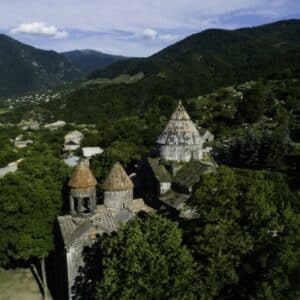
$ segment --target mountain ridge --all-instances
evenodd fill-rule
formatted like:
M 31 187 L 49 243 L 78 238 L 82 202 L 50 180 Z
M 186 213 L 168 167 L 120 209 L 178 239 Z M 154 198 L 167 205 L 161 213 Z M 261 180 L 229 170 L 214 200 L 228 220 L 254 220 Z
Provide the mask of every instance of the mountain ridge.
M 283 39 L 288 31 L 287 37 L 289 41 L 287 45 L 284 44 L 280 45 L 285 47 L 292 46 L 300 46 L 300 20 L 294 19 L 289 20 L 284 20 L 276 22 L 253 27 L 248 27 L 231 30 L 223 29 L 207 29 L 199 33 L 193 34 L 174 44 L 167 47 L 147 58 L 136 58 L 114 63 L 103 70 L 99 70 L 93 73 L 89 78 L 107 77 L 112 78 L 121 74 L 126 74 L 133 75 L 142 71 L 146 75 L 150 75 L 157 74 L 164 67 L 172 63 L 177 58 L 181 56 L 187 55 L 193 51 L 197 51 L 204 55 L 215 55 L 215 51 L 219 52 L 224 48 L 224 44 L 220 44 L 220 41 L 225 41 L 227 47 L 231 42 L 241 48 L 240 42 L 244 42 L 249 46 L 259 48 L 265 46 L 271 47 L 272 39 L 274 43 L 278 43 L 278 39 Z M 297 37 L 297 42 L 292 42 L 291 39 Z M 296 27 L 292 31 L 290 27 Z
M 108 66 L 117 61 L 126 59 L 128 58 L 120 55 L 113 55 L 101 52 L 96 50 L 90 49 L 78 49 L 70 51 L 60 53 L 67 58 L 75 65 L 78 67 L 87 75 L 98 69 L 102 69 Z
M 76 67 L 66 58 L 53 50 L 44 50 L 38 49 L 20 42 L 4 34 L 0 34 L 0 96 L 4 97 L 24 94 L 31 91 L 38 90 L 42 90 L 66 83 L 83 79 L 83 73 Z

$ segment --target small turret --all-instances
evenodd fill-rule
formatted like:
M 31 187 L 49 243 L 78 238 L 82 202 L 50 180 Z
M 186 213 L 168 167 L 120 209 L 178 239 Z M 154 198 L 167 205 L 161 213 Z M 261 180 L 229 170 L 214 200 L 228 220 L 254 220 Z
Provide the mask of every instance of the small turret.
M 132 203 L 133 199 L 133 188 L 134 186 L 131 180 L 120 163 L 116 163 L 112 168 L 109 174 L 101 187 L 104 191 L 104 205 L 108 208 L 121 209 L 128 206 Z
M 96 209 L 96 190 L 97 182 L 91 170 L 90 170 L 88 162 L 82 160 L 75 169 L 73 174 L 68 184 L 71 189 L 70 194 L 70 212 L 72 216 L 77 217 L 86 217 L 91 215 L 95 213 Z

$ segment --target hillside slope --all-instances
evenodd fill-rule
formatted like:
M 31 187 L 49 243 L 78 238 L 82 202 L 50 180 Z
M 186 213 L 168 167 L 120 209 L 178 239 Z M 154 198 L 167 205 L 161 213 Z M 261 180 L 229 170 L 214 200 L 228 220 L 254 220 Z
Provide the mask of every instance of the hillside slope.
M 147 110 L 158 101 L 170 101 L 170 99 L 180 99 L 185 100 L 209 93 L 216 89 L 262 78 L 267 79 L 293 78 L 293 74 L 300 70 L 300 21 L 284 21 L 259 27 L 242 29 L 234 31 L 222 30 L 209 30 L 192 36 L 179 43 L 174 45 L 147 59 L 131 59 L 118 62 L 101 72 L 102 75 L 115 70 L 117 66 L 122 66 L 127 68 L 125 73 L 134 73 L 140 70 L 149 75 L 138 77 L 138 80 L 121 81 L 117 84 L 107 83 L 103 84 L 103 79 L 93 80 L 74 89 L 61 99 L 52 101 L 40 107 L 49 120 L 62 119 L 70 122 L 102 124 L 112 119 L 130 115 L 139 115 Z M 7 120 L 13 115 L 16 121 L 24 114 L 24 109 L 20 109 L 17 113 L 5 116 Z M 33 109 L 26 107 L 27 111 Z
M 5 35 L 0 35 L 0 96 L 10 96 L 23 94 L 30 91 L 40 90 L 56 86 L 64 83 L 78 80 L 83 78 L 82 72 L 63 56 L 53 51 L 44 51 L 21 43 Z
M 83 71 L 87 75 L 95 71 L 95 70 L 102 69 L 108 66 L 117 61 L 126 59 L 126 57 L 122 56 L 111 55 L 93 50 L 86 49 L 84 50 L 77 50 L 66 52 L 60 53 L 64 56 L 69 59 L 72 63 Z
M 137 73 L 142 72 L 146 75 L 158 75 L 162 78 L 190 78 L 192 74 L 201 77 L 199 83 L 204 82 L 206 86 L 209 85 L 215 81 L 220 82 L 227 78 L 225 84 L 231 83 L 233 80 L 244 81 L 256 76 L 257 72 L 272 72 L 288 65 L 293 65 L 294 61 L 284 62 L 284 56 L 288 59 L 287 54 L 292 52 L 295 48 L 300 47 L 300 20 L 287 20 L 256 27 L 233 30 L 210 29 L 191 36 L 169 47 L 148 58 L 131 59 L 115 63 L 103 70 L 99 70 L 92 75 L 91 78 L 104 77 L 113 77 L 123 74 L 128 74 L 132 75 Z

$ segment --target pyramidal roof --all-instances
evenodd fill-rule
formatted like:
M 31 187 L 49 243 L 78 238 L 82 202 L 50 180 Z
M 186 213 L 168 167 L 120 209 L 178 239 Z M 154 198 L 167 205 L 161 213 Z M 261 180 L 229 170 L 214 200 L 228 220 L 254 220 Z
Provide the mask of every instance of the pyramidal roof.
M 106 179 L 102 185 L 102 188 L 107 191 L 123 191 L 128 190 L 133 188 L 133 184 L 131 180 L 120 163 L 115 163 Z
M 163 145 L 197 145 L 202 143 L 202 140 L 200 134 L 192 120 L 180 101 L 179 103 L 162 133 L 157 140 L 157 143 Z
M 70 188 L 79 189 L 86 189 L 94 187 L 97 185 L 97 181 L 89 167 L 88 163 L 85 161 L 81 161 L 77 166 L 74 171 L 68 184 Z
M 191 119 L 189 115 L 182 104 L 182 103 L 183 102 L 179 101 L 178 105 L 174 112 L 172 114 L 170 118 L 170 120 L 176 120 L 174 121 L 183 120 L 187 121 L 190 120 L 191 122 Z

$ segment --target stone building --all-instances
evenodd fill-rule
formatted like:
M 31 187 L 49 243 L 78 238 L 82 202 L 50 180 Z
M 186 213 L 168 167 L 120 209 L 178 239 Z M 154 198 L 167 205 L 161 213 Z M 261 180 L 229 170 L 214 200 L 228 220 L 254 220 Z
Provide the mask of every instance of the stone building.
M 202 153 L 203 155 L 202 147 L 205 140 L 203 139 L 198 130 L 183 106 L 180 101 L 176 109 L 171 116 L 171 117 L 165 128 L 157 140 L 158 148 L 159 148 L 160 158 L 168 161 L 172 161 L 189 162 L 190 160 L 194 160 L 198 161 L 202 159 Z
M 87 265 L 83 254 L 85 248 L 92 248 L 96 241 L 96 237 L 105 234 L 110 234 L 118 229 L 120 225 L 125 223 L 136 216 L 141 211 L 149 212 L 153 209 L 145 204 L 143 198 L 152 207 L 163 213 L 187 219 L 198 218 L 197 213 L 185 203 L 191 196 L 193 186 L 203 174 L 214 172 L 217 166 L 206 143 L 212 142 L 214 137 L 209 131 L 196 126 L 180 102 L 161 135 L 157 139 L 158 155 L 146 158 L 139 163 L 139 167 L 135 176 L 134 184 L 120 163 L 114 164 L 107 177 L 101 185 L 101 198 L 98 194 L 97 181 L 90 169 L 88 161 L 82 161 L 77 165 L 69 182 L 70 193 L 69 202 L 70 209 L 68 215 L 58 217 L 60 240 L 59 246 L 60 264 L 65 272 L 59 272 L 63 278 L 57 278 L 61 284 L 66 283 L 61 287 L 62 291 L 66 290 L 64 299 L 71 299 L 78 296 L 74 290 L 81 269 Z M 142 192 L 143 199 L 135 199 L 134 195 L 138 190 Z M 89 299 L 87 295 L 85 299 Z
M 108 176 L 101 187 L 104 191 L 104 205 L 109 208 L 120 209 L 128 207 L 132 204 L 133 198 L 133 184 L 123 168 L 120 163 L 116 163 L 112 168 Z
M 95 213 L 96 207 L 96 190 L 97 182 L 94 176 L 89 168 L 87 161 L 82 161 L 75 170 L 68 184 L 71 189 L 70 192 L 70 212 L 71 216 L 76 217 L 87 217 Z
M 68 215 L 58 217 L 58 222 L 59 236 L 57 250 L 57 264 L 61 269 L 58 273 L 57 284 L 60 288 L 60 299 L 71 299 L 76 298 L 75 283 L 79 275 L 80 271 L 85 265 L 84 250 L 93 246 L 96 241 L 96 237 L 105 234 L 109 234 L 117 230 L 120 225 L 124 224 L 134 217 L 141 211 L 149 212 L 152 209 L 146 205 L 142 199 L 133 199 L 133 185 L 122 166 L 119 164 L 114 165 L 103 186 L 106 190 L 104 193 L 104 204 L 99 203 L 96 191 L 97 182 L 89 167 L 88 162 L 82 161 L 77 165 L 69 182 L 70 194 L 69 205 L 70 203 L 70 211 Z
M 206 145 L 214 140 L 214 136 L 206 129 L 198 128 L 194 123 L 180 101 L 169 121 L 161 134 L 157 140 L 158 156 L 147 158 L 141 165 L 140 175 L 143 179 L 145 192 L 144 198 L 155 207 L 164 209 L 169 212 L 175 213 L 185 218 L 193 218 L 198 216 L 185 203 L 191 195 L 194 184 L 199 181 L 201 175 L 216 171 L 217 166 L 210 152 L 212 148 Z

